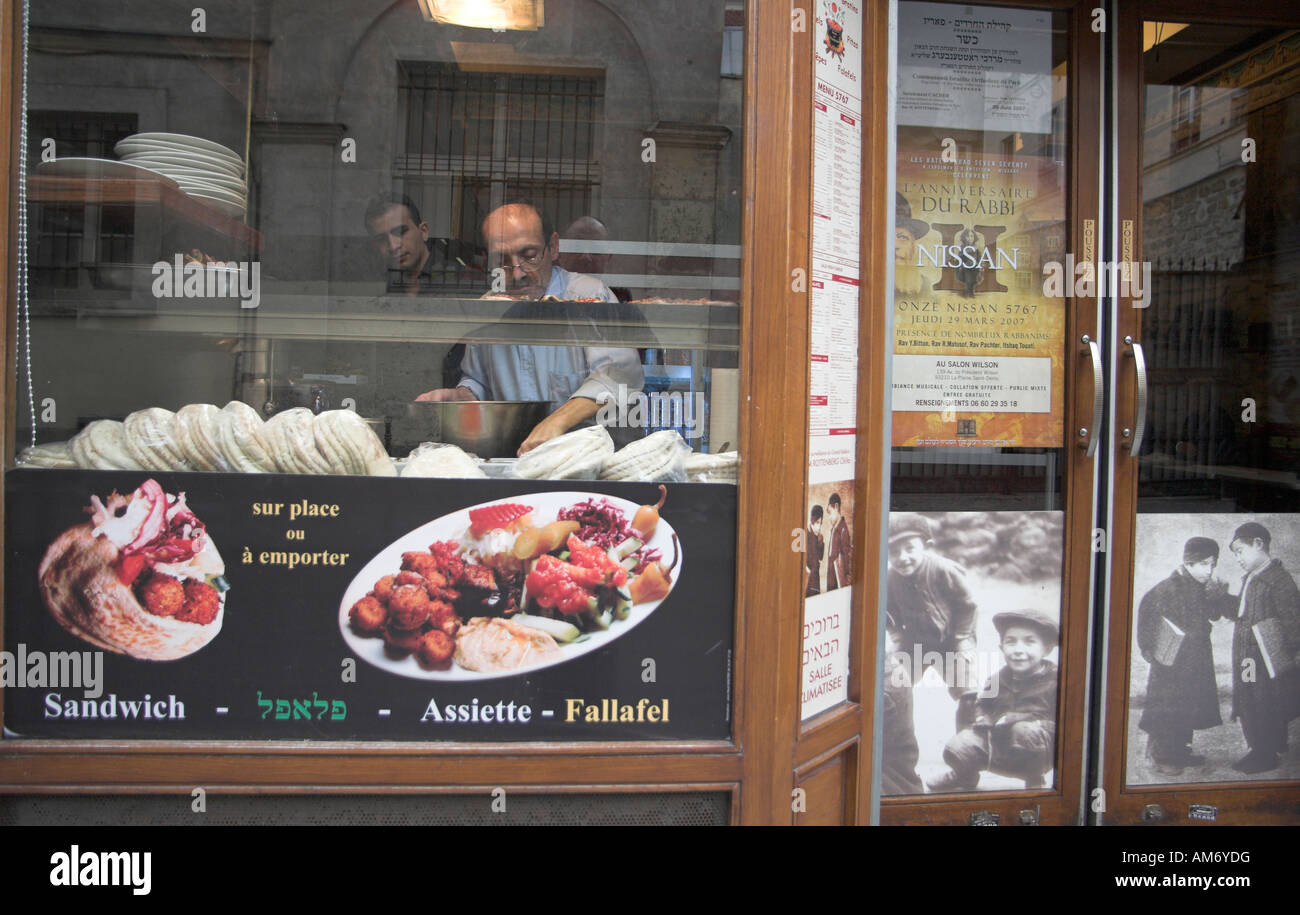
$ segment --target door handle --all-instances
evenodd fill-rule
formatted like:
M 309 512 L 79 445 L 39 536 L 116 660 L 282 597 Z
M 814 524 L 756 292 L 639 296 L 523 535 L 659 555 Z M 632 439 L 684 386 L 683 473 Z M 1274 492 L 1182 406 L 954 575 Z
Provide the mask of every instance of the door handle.
M 1130 348 L 1126 354 L 1133 357 L 1136 375 L 1137 391 L 1136 413 L 1132 446 L 1130 450 L 1130 456 L 1138 457 L 1145 430 L 1148 393 L 1147 374 L 1143 348 L 1132 336 L 1125 336 L 1124 343 Z
M 1080 338 L 1091 356 L 1094 383 L 1092 424 L 1089 430 L 1079 430 L 1087 435 L 1085 456 L 1090 458 L 1094 457 L 1099 443 L 1104 400 L 1103 395 L 1103 374 L 1100 347 L 1098 343 L 1091 339 L 1089 335 L 1085 334 Z

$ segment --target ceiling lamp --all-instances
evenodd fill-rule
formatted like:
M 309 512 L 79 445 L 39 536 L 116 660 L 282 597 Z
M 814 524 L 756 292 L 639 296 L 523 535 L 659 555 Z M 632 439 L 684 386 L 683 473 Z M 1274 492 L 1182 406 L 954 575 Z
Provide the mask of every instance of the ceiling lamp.
M 444 24 L 496 30 L 517 30 L 536 31 L 544 25 L 544 0 L 418 0 L 421 11 L 427 20 Z

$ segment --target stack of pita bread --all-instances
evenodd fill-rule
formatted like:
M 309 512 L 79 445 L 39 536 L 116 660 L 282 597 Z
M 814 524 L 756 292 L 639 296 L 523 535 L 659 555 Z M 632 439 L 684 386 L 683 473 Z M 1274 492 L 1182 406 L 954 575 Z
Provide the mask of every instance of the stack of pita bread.
M 396 476 L 396 470 L 378 436 L 362 418 L 347 409 L 313 415 L 306 407 L 287 410 L 264 422 L 254 407 L 234 400 L 221 409 L 211 404 L 190 404 L 175 413 L 157 407 L 131 413 L 124 421 L 100 420 L 90 423 L 69 442 L 43 445 L 25 451 L 18 462 L 30 466 L 117 470 L 196 471 L 257 473 L 262 472 Z
M 189 404 L 175 413 L 157 407 L 131 413 L 124 421 L 96 420 L 70 440 L 26 448 L 17 458 L 20 466 L 53 468 L 395 476 L 398 471 L 372 427 L 352 410 L 333 410 L 316 415 L 306 408 L 289 408 L 263 421 L 257 410 L 236 400 L 221 408 L 211 404 Z M 506 475 L 520 479 L 578 479 L 650 482 L 737 482 L 738 453 L 695 454 L 676 431 L 658 431 L 617 451 L 607 430 L 597 424 L 560 435 L 515 460 Z M 402 463 L 402 477 L 485 478 L 483 463 L 454 445 L 424 443 Z
M 685 482 L 684 457 L 690 453 L 690 448 L 675 430 L 662 430 L 631 443 L 607 459 L 600 472 L 600 480 L 656 482 Z
M 514 467 L 514 476 L 524 479 L 597 479 L 605 462 L 616 451 L 613 441 L 605 427 L 597 425 L 584 428 L 555 437 L 520 457 Z

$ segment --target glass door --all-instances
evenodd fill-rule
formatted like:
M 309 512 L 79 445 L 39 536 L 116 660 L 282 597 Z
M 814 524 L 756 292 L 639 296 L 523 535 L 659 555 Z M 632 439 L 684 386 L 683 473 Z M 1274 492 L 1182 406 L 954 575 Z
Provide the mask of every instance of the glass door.
M 1118 106 L 1115 153 L 1118 188 L 1111 378 L 1114 389 L 1113 500 L 1104 729 L 1098 749 L 1103 783 L 1091 809 L 1102 822 L 1266 822 L 1287 816 L 1300 792 L 1300 587 L 1300 208 L 1300 15 L 1278 4 L 1252 4 L 1251 19 L 1197 9 L 1197 16 L 1141 15 L 1118 23 Z
M 1044 283 L 1044 270 L 1095 243 L 1097 92 L 1099 44 L 1082 10 L 899 2 L 892 289 L 891 496 L 880 602 L 887 647 L 883 666 L 881 823 L 1075 822 L 1080 808 L 1093 486 L 1100 372 L 1095 295 Z

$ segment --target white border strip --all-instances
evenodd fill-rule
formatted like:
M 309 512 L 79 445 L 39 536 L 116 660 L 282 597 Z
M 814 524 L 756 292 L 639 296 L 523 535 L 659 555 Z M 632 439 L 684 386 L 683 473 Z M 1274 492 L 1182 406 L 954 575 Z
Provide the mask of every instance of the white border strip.
M 886 645 L 885 620 L 881 608 L 887 606 L 888 537 L 891 495 L 892 453 L 892 362 L 894 327 L 892 300 L 894 281 L 893 243 L 895 228 L 896 209 L 893 205 L 896 189 L 897 139 L 898 0 L 890 0 L 888 14 L 888 33 L 886 123 L 887 136 L 884 197 L 890 214 L 887 234 L 878 242 L 886 247 L 884 285 L 891 295 L 890 306 L 886 310 L 884 337 L 887 356 L 883 368 L 882 396 L 887 417 L 881 441 L 882 463 L 881 499 L 877 523 L 882 533 L 878 563 L 878 583 L 875 613 L 877 653 L 871 675 L 874 680 L 874 708 L 871 747 L 871 775 L 869 799 L 869 824 L 880 825 L 884 696 L 883 677 Z
M 650 242 L 610 241 L 567 239 L 561 238 L 560 243 L 560 253 L 608 254 L 683 257 L 722 258 L 739 260 L 741 256 L 741 245 Z
M 674 275 L 612 274 L 596 274 L 597 278 L 610 287 L 617 286 L 648 288 L 697 289 L 704 290 L 740 290 L 740 277 L 733 277 Z
M 1107 540 L 1114 530 L 1116 497 L 1115 478 L 1116 451 L 1112 443 L 1117 414 L 1116 392 L 1120 362 L 1117 346 L 1119 310 L 1105 288 L 1099 288 L 1099 317 L 1108 309 L 1111 320 L 1102 359 L 1109 359 L 1106 373 L 1109 385 L 1107 422 L 1103 424 L 1104 433 L 1097 453 L 1106 455 L 1104 470 L 1107 476 L 1107 499 L 1103 509 Z M 1102 634 L 1098 648 L 1100 685 L 1096 692 L 1101 699 L 1096 710 L 1098 740 L 1093 752 L 1099 784 L 1092 787 L 1103 789 L 1101 799 L 1105 801 L 1105 775 L 1108 681 L 1110 626 L 1110 607 L 1113 579 L 1113 543 L 1108 543 L 1102 562 L 1102 599 L 1098 609 L 1103 619 Z M 1105 207 L 1098 224 L 1109 229 L 1109 250 L 1098 254 L 1113 260 L 1119 248 L 1120 191 L 1117 167 L 1120 155 L 1118 130 L 1119 92 L 1119 43 L 1111 40 L 1110 107 L 1108 120 L 1111 130 L 1110 149 L 1103 151 L 1102 161 L 1112 163 L 1111 183 L 1109 201 L 1103 197 L 1102 203 Z M 1120 26 L 1120 3 L 1110 4 L 1111 21 L 1108 35 L 1117 34 Z M 1101 809 L 1092 815 L 1093 825 L 1105 825 L 1105 803 Z M 1141 118 L 1141 111 L 1128 114 Z M 1092 708 L 1085 708 L 1085 714 L 1092 714 Z M 1127 738 L 1121 737 L 1121 747 Z

